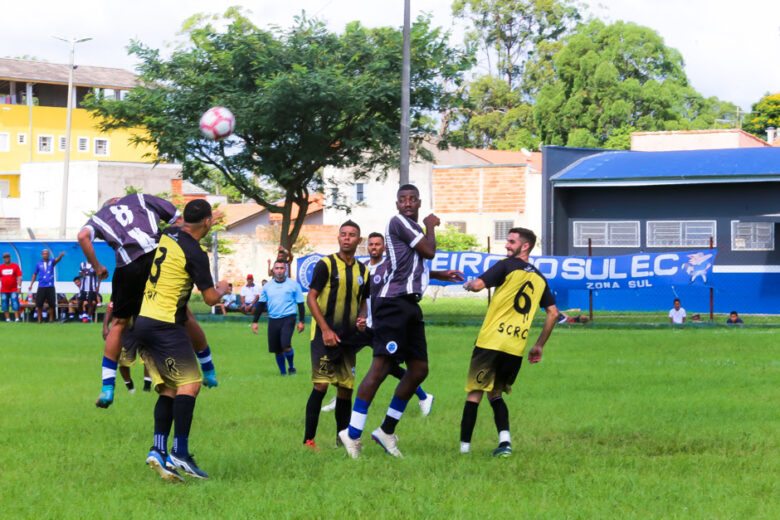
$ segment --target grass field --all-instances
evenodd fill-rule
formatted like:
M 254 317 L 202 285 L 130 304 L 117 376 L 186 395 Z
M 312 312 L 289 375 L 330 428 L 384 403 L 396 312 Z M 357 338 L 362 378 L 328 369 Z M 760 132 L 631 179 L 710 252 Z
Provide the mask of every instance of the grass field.
M 508 397 L 515 453 L 511 459 L 495 460 L 488 455 L 497 442 L 490 407 L 483 402 L 470 456 L 457 453 L 465 374 L 476 327 L 430 326 L 431 373 L 425 387 L 437 397 L 431 417 L 421 419 L 415 398 L 398 429 L 404 460 L 391 459 L 369 440 L 359 461 L 348 459 L 343 451 L 330 448 L 336 436 L 332 414 L 322 414 L 318 439 L 323 451 L 314 454 L 301 448 L 304 406 L 310 389 L 307 335 L 295 336 L 299 376 L 281 378 L 261 338 L 251 335 L 247 323 L 205 323 L 221 384 L 218 389 L 204 390 L 198 402 L 190 445 L 211 480 L 169 486 L 143 465 L 151 440 L 154 396 L 140 392 L 131 397 L 120 387 L 114 407 L 100 411 L 92 405 L 99 389 L 99 326 L 0 324 L 0 518 L 350 518 L 730 518 L 780 518 L 780 345 L 771 329 L 607 330 L 568 327 L 555 331 L 540 365 L 523 367 L 514 393 Z M 386 384 L 371 410 L 367 429 L 376 428 L 387 408 L 392 385 Z M 370 361 L 369 351 L 362 351 L 358 361 L 359 378 Z M 140 368 L 133 373 L 140 383 Z

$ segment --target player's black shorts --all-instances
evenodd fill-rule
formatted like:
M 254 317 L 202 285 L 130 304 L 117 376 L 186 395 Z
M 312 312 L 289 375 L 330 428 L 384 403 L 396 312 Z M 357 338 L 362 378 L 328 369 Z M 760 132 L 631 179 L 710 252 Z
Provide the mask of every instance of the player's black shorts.
M 391 356 L 397 361 L 406 361 L 413 359 L 428 361 L 426 336 L 422 311 L 415 296 L 410 296 L 387 298 L 377 298 L 372 302 L 373 338 L 373 356 Z
M 136 315 L 140 312 L 145 286 L 148 279 L 155 253 L 153 251 L 138 258 L 129 264 L 115 270 L 112 282 L 112 288 L 113 316 L 117 318 L 128 319 Z
M 296 316 L 295 314 L 281 318 L 269 318 L 267 331 L 268 341 L 268 349 L 270 353 L 281 354 L 287 348 L 291 347 L 292 339 L 296 323 Z
M 507 393 L 511 393 L 511 387 L 514 383 L 520 370 L 523 358 L 500 351 L 475 347 L 473 351 L 465 390 L 469 392 L 477 390 L 489 392 L 494 391 L 499 391 Z
M 97 302 L 97 293 L 94 291 L 81 291 L 78 296 L 79 303 L 88 302 Z
M 36 294 L 36 307 L 41 308 L 43 307 L 44 303 L 48 302 L 51 309 L 56 308 L 57 302 L 56 292 L 54 287 L 43 287 L 45 288 L 38 287 Z
M 323 341 L 321 331 L 318 327 L 311 342 L 312 383 L 329 383 L 344 388 L 352 389 L 354 385 L 356 354 L 362 348 L 371 344 L 371 336 L 369 331 L 361 332 L 356 330 L 347 335 L 339 335 L 341 342 L 335 347 L 327 347 Z
M 162 384 L 170 388 L 177 388 L 183 385 L 200 382 L 201 378 L 200 368 L 190 340 L 183 325 L 165 322 L 141 316 L 136 319 L 132 334 L 135 347 L 139 349 L 142 358 L 152 378 L 155 388 Z

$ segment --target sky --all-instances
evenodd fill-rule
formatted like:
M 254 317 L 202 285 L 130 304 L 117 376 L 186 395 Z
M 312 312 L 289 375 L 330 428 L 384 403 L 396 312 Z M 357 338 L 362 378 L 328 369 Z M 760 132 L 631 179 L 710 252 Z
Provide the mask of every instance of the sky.
M 326 21 L 332 30 L 341 30 L 348 21 L 357 20 L 368 26 L 390 25 L 401 26 L 403 19 L 403 0 L 226 0 L 38 0 L 33 4 L 17 1 L 3 0 L 2 5 L 2 30 L 0 34 L 0 56 L 18 57 L 28 55 L 54 63 L 68 63 L 68 45 L 52 37 L 57 36 L 94 39 L 77 46 L 76 63 L 133 69 L 135 60 L 125 52 L 130 39 L 137 39 L 150 46 L 163 49 L 175 42 L 183 21 L 194 12 L 220 13 L 232 5 L 241 5 L 251 11 L 250 18 L 261 27 L 269 25 L 290 26 L 294 16 L 302 11 Z M 669 45 L 682 53 L 691 85 L 705 96 L 715 96 L 735 103 L 745 111 L 765 93 L 780 91 L 780 2 L 771 0 L 584 0 L 589 13 L 607 21 L 625 20 L 647 26 L 657 31 Z M 451 17 L 451 0 L 411 0 L 413 16 L 422 11 L 431 13 L 435 24 L 452 30 L 453 44 L 462 42 L 463 27 Z

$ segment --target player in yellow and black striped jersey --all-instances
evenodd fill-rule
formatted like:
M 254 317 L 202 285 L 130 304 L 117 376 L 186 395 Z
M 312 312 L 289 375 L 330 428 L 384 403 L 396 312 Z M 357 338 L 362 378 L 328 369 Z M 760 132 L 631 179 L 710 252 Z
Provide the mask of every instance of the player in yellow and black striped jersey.
M 524 228 L 513 228 L 509 231 L 505 247 L 508 258 L 500 261 L 476 279 L 468 281 L 463 288 L 469 291 L 479 291 L 486 287 L 497 287 L 496 291 L 491 301 L 472 354 L 466 389 L 468 393 L 461 424 L 461 453 L 468 453 L 476 420 L 478 407 L 484 392 L 488 392 L 499 435 L 499 446 L 493 452 L 494 456 L 505 457 L 511 455 L 511 445 L 508 410 L 501 393 L 509 393 L 520 369 L 533 318 L 540 306 L 546 309 L 547 316 L 542 331 L 529 353 L 529 362 L 535 363 L 541 360 L 543 348 L 557 321 L 558 313 L 554 298 L 544 277 L 528 260 L 536 241 L 536 236 L 532 231 Z
M 198 242 L 209 233 L 213 220 L 210 204 L 204 200 L 193 200 L 184 207 L 184 225 L 167 229 L 161 237 L 144 291 L 144 299 L 133 330 L 133 335 L 159 396 L 154 413 L 154 443 L 145 461 L 166 480 L 180 480 L 178 473 L 168 467 L 169 463 L 195 478 L 208 478 L 207 474 L 198 468 L 189 451 L 188 441 L 195 403 L 201 384 L 198 362 L 185 328 L 187 317 L 187 304 L 194 285 L 200 290 L 206 304 L 215 305 L 228 290 L 228 282 L 222 281 L 215 286 L 210 272 L 208 257 Z M 167 440 L 173 425 L 174 440 L 172 452 L 167 453 Z
M 340 226 L 338 238 L 339 252 L 323 258 L 315 265 L 307 299 L 313 319 L 311 343 L 312 377 L 313 389 L 307 402 L 304 444 L 312 448 L 316 448 L 314 441 L 322 402 L 329 384 L 337 386 L 336 416 L 337 432 L 347 427 L 350 415 L 356 351 L 369 343 L 369 335 L 357 329 L 358 315 L 366 316 L 365 304 L 369 294 L 369 284 L 368 267 L 355 259 L 355 252 L 361 240 L 359 226 L 350 220 Z

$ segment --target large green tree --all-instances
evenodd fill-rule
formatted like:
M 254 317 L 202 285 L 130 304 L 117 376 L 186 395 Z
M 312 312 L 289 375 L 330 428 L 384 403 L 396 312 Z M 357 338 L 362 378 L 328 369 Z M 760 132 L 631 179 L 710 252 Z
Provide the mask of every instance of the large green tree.
M 752 106 L 752 112 L 746 117 L 743 129 L 765 140 L 766 137 L 766 131 L 768 127 L 780 128 L 780 92 L 773 94 L 767 94 Z
M 539 90 L 534 109 L 534 117 L 544 143 L 577 146 L 609 146 L 626 149 L 631 130 L 645 131 L 711 128 L 715 126 L 729 126 L 728 121 L 720 121 L 726 114 L 736 110 L 735 105 L 712 98 L 704 98 L 690 86 L 683 68 L 683 57 L 675 50 L 667 46 L 654 30 L 631 23 L 617 22 L 609 25 L 594 19 L 569 36 L 553 58 L 554 78 Z
M 214 168 L 243 195 L 282 216 L 280 243 L 289 249 L 298 236 L 308 207 L 310 191 L 321 189 L 323 167 L 351 168 L 357 180 L 368 177 L 398 164 L 400 115 L 402 36 L 398 28 L 369 29 L 353 21 L 340 35 L 328 31 L 323 23 L 300 16 L 290 29 L 260 29 L 234 7 L 221 18 L 195 15 L 184 26 L 187 43 L 164 58 L 160 51 L 132 41 L 129 51 L 140 59 L 140 85 L 130 91 L 125 101 L 92 98 L 87 105 L 99 118 L 102 129 L 143 128 L 135 137 L 137 142 L 155 145 L 159 159 L 181 161 L 185 177 L 198 183 L 211 178 Z M 431 26 L 429 17 L 420 17 L 412 26 L 411 122 L 413 139 L 433 131 L 430 113 L 447 109 L 458 100 L 454 95 L 464 71 L 471 66 L 470 56 L 449 46 L 447 34 Z M 208 107 L 217 105 L 227 106 L 236 116 L 237 126 L 233 137 L 217 142 L 204 139 L 198 132 L 198 118 Z M 291 219 L 293 205 L 299 206 L 298 219 Z M 275 196 L 280 191 L 284 194 L 281 204 Z

